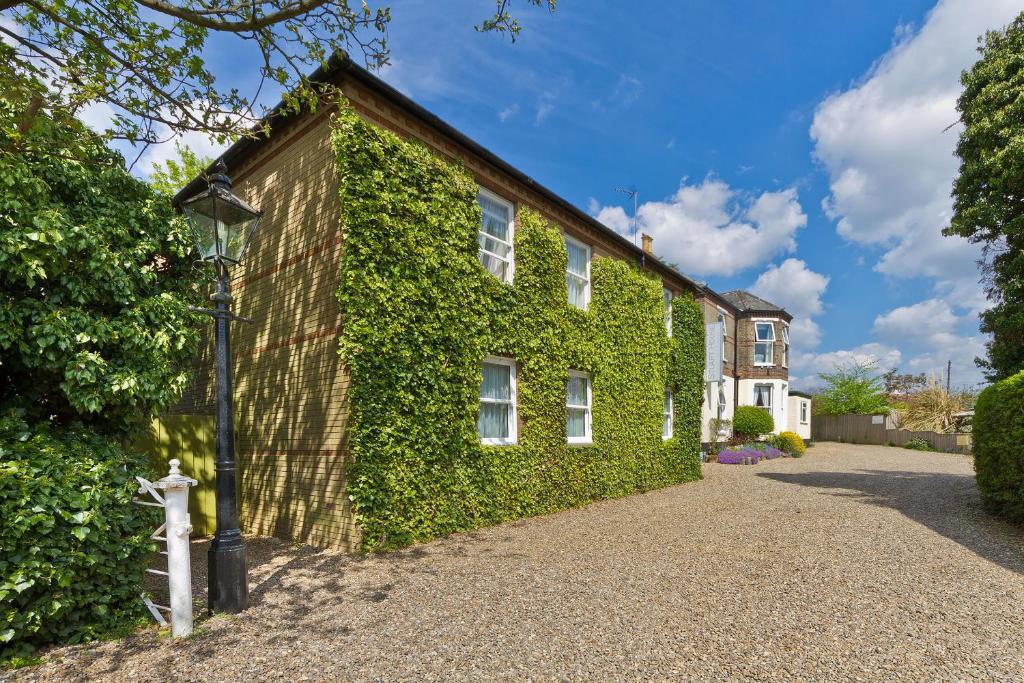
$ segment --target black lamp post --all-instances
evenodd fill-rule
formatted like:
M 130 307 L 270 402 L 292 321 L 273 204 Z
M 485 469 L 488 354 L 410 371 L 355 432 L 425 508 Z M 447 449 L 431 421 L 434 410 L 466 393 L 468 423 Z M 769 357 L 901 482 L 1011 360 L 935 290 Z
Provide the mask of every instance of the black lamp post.
M 231 192 L 231 184 L 224 161 L 218 161 L 209 180 L 208 189 L 181 203 L 181 208 L 193 231 L 201 260 L 213 263 L 216 275 L 216 291 L 209 297 L 214 303 L 214 309 L 194 309 L 211 315 L 215 321 L 216 351 L 216 532 L 208 553 L 209 610 L 237 613 L 247 608 L 248 592 L 245 546 L 238 523 L 237 485 L 232 398 L 232 379 L 229 324 L 231 320 L 253 321 L 232 314 L 229 309 L 232 298 L 229 292 L 229 265 L 239 264 L 262 215 Z

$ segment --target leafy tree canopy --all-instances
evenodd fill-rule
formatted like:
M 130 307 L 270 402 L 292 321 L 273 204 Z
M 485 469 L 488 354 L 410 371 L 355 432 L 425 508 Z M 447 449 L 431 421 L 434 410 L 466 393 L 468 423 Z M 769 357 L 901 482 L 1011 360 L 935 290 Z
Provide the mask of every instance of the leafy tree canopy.
M 961 160 L 960 171 L 953 188 L 954 214 L 945 234 L 964 237 L 985 247 L 985 258 L 982 265 L 988 295 L 995 305 L 982 314 L 981 330 L 994 335 L 987 346 L 987 359 L 977 361 L 992 381 L 1010 376 L 1024 368 L 1024 128 L 1020 123 L 1024 118 L 1024 13 L 1002 31 L 991 31 L 984 36 L 979 47 L 981 59 L 961 76 L 963 91 L 957 103 L 964 128 L 956 151 Z
M 388 64 L 387 28 L 391 18 L 388 7 L 337 0 L 0 0 L 0 37 L 0 86 L 21 101 L 22 127 L 42 108 L 60 107 L 71 114 L 95 102 L 110 108 L 110 138 L 146 143 L 160 142 L 182 132 L 199 131 L 223 139 L 255 132 L 252 128 L 269 112 L 257 102 L 264 86 L 276 86 L 285 93 L 285 111 L 315 105 L 317 90 L 306 75 L 339 50 L 358 50 L 370 68 Z M 219 85 L 206 61 L 207 40 L 217 34 L 230 34 L 253 47 L 261 80 L 252 93 L 244 94 L 230 84 Z M 496 12 L 477 26 L 477 30 L 506 33 L 514 40 L 522 28 L 510 10 L 511 0 L 497 0 Z M 555 9 L 555 0 L 524 0 L 525 4 Z
M 876 364 L 868 362 L 857 362 L 836 367 L 831 373 L 821 373 L 817 376 L 825 383 L 825 388 L 814 398 L 814 404 L 818 413 L 828 415 L 855 414 L 874 414 L 888 411 L 884 379 L 876 374 Z
M 186 308 L 201 299 L 187 230 L 165 196 L 127 173 L 123 158 L 66 112 L 40 110 L 31 129 L 20 130 L 21 103 L 0 95 L 0 270 L 0 415 L 12 407 L 25 411 L 26 422 L 49 421 L 55 424 L 82 422 L 98 432 L 122 436 L 177 398 L 188 380 L 187 367 L 198 346 L 199 319 Z
M 150 185 L 159 192 L 172 196 L 183 188 L 194 179 L 204 174 L 214 160 L 205 156 L 200 157 L 189 147 L 175 141 L 175 148 L 178 156 L 161 163 L 153 163 L 149 178 Z

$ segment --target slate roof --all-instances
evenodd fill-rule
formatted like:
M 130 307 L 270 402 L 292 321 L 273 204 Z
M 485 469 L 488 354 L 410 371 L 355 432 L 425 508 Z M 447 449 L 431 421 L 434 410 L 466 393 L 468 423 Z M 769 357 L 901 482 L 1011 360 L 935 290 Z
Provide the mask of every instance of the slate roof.
M 722 293 L 721 296 L 734 306 L 741 312 L 764 312 L 769 313 L 774 312 L 789 315 L 782 307 L 767 301 L 751 293 L 744 290 L 732 290 L 727 292 Z

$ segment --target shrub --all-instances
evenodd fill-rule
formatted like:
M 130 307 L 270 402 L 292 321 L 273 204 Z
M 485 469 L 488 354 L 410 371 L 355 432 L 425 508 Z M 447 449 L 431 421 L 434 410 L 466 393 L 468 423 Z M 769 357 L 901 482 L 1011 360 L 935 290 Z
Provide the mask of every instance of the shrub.
M 781 444 L 780 449 L 794 457 L 800 457 L 805 453 L 806 447 L 802 438 L 796 433 L 789 431 L 784 431 L 779 436 L 779 440 Z
M 28 426 L 20 417 L 0 417 L 0 662 L 24 656 L 40 645 L 57 642 L 81 642 L 134 622 L 145 613 L 139 598 L 143 583 L 146 555 L 153 548 L 148 536 L 156 526 L 152 511 L 130 503 L 137 486 L 132 475 L 148 473 L 143 456 L 131 455 L 113 441 L 73 428 L 58 434 L 46 425 Z
M 1020 410 L 1024 402 L 1024 371 L 990 386 L 981 392 L 976 405 L 973 423 L 973 446 L 977 485 L 986 508 L 992 512 L 1017 521 L 1024 521 L 1024 411 Z
M 760 408 L 752 406 L 740 406 L 736 408 L 733 420 L 733 431 L 739 437 L 746 439 L 756 439 L 765 434 L 771 433 L 774 429 L 773 417 L 766 411 Z
M 938 451 L 926 438 L 917 437 L 908 441 L 903 447 L 907 449 L 922 451 Z

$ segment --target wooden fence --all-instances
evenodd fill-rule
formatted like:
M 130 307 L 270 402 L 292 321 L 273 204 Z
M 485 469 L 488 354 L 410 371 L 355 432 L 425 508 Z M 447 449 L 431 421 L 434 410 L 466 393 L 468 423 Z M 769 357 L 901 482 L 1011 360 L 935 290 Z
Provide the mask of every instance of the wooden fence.
M 972 448 L 970 433 L 958 433 L 944 434 L 931 431 L 912 431 L 898 428 L 890 415 L 851 415 L 815 415 L 812 419 L 812 438 L 817 441 L 835 441 L 860 444 L 887 445 L 902 446 L 913 439 L 918 438 L 926 440 L 935 448 L 941 451 L 955 453 L 970 453 Z

